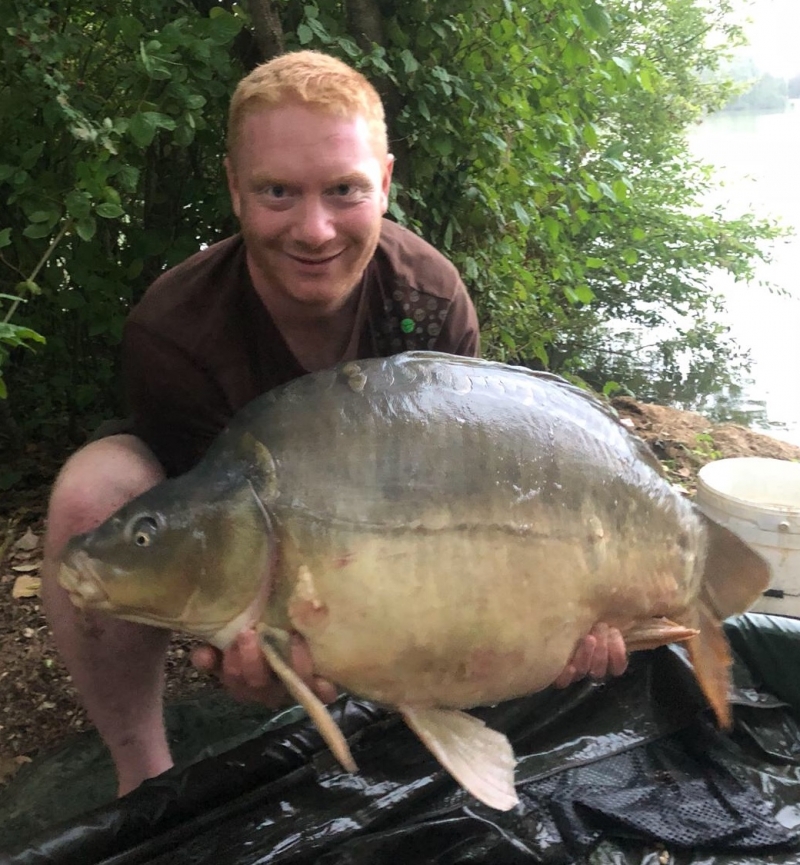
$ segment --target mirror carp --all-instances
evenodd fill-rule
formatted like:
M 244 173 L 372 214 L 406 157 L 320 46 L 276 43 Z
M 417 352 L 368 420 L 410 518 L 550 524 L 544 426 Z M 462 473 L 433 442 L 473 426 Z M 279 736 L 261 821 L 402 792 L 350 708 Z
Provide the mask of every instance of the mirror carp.
M 730 654 L 720 621 L 749 607 L 770 582 L 767 564 L 734 535 L 706 518 L 663 477 L 658 461 L 603 402 L 552 374 L 486 361 L 427 352 L 351 362 L 308 375 L 259 397 L 237 414 L 195 468 L 142 494 L 92 531 L 69 542 L 58 577 L 78 607 L 98 609 L 123 619 L 185 631 L 224 649 L 246 627 L 256 626 L 266 657 L 294 697 L 305 707 L 345 770 L 357 769 L 345 738 L 324 706 L 287 664 L 289 634 L 299 632 L 308 643 L 316 673 L 355 695 L 394 707 L 460 785 L 491 807 L 506 810 L 515 806 L 514 756 L 507 738 L 464 710 L 534 693 L 552 684 L 581 640 L 598 621 L 620 628 L 631 651 L 684 640 L 701 687 L 721 724 L 730 725 L 728 696 Z

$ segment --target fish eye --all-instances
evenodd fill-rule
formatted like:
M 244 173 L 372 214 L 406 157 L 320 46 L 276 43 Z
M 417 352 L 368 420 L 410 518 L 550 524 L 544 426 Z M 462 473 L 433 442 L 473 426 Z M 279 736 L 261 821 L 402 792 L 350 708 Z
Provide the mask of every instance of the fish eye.
M 135 545 L 139 547 L 146 547 L 150 545 L 158 530 L 158 523 L 152 516 L 144 516 L 139 518 L 132 524 L 130 532 L 132 540 Z

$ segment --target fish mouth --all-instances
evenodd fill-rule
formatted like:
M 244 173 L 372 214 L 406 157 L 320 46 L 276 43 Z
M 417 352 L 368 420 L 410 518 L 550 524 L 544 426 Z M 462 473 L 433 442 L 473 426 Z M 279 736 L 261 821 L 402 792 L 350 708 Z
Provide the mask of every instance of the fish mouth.
M 81 609 L 90 608 L 103 608 L 109 606 L 109 597 L 95 568 L 92 560 L 85 552 L 77 552 L 71 556 L 69 561 L 62 562 L 58 575 L 58 580 L 60 584 L 68 593 L 71 600 L 75 606 Z

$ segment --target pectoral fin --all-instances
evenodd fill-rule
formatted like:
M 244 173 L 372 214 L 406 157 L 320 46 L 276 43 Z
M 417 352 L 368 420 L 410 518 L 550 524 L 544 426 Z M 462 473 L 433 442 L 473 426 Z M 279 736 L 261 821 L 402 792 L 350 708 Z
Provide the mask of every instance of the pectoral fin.
M 655 617 L 639 623 L 623 634 L 626 647 L 629 651 L 652 649 L 671 643 L 684 641 L 694 637 L 699 633 L 697 629 L 686 627 L 662 617 Z
M 263 653 L 274 671 L 290 693 L 306 711 L 336 758 L 346 771 L 357 772 L 358 768 L 343 734 L 322 702 L 310 689 L 284 659 L 288 634 L 275 628 L 264 628 L 260 633 Z
M 514 786 L 515 758 L 510 744 L 506 736 L 486 726 L 481 720 L 461 711 L 436 709 L 418 709 L 402 706 L 399 710 L 407 723 L 440 762 L 466 790 L 488 806 L 505 811 L 514 807 L 519 802 Z

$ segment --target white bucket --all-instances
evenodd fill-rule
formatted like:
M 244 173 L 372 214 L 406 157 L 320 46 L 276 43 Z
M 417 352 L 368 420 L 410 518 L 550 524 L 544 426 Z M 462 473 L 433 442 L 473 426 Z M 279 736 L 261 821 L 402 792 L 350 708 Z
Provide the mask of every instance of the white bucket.
M 706 464 L 698 474 L 696 503 L 704 513 L 736 534 L 755 551 L 766 559 L 772 570 L 771 586 L 752 607 L 754 611 L 800 617 L 800 464 L 769 458 L 746 457 L 720 460 Z

